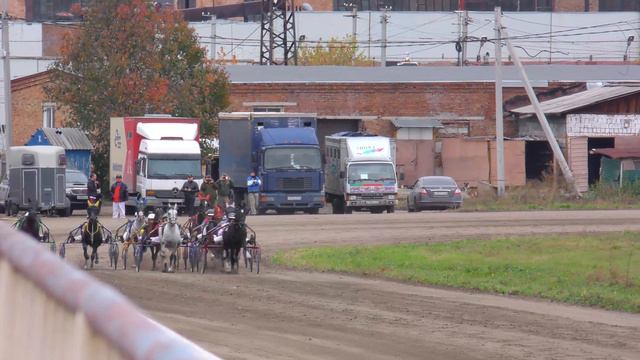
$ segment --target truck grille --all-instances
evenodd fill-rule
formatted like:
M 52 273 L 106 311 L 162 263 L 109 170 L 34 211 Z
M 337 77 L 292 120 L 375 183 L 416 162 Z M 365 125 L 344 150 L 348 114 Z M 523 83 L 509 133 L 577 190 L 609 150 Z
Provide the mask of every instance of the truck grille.
M 278 188 L 282 190 L 312 190 L 312 181 L 311 177 L 287 177 L 285 178 L 278 178 Z

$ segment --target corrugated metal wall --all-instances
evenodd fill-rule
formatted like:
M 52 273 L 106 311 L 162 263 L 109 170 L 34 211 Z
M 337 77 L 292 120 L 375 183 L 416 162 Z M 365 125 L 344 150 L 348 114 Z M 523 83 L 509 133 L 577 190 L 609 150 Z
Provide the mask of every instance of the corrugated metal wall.
M 588 137 L 568 137 L 568 151 L 569 165 L 573 173 L 578 191 L 583 192 L 589 191 L 588 190 Z
M 434 175 L 434 140 L 396 140 L 396 166 L 398 174 L 404 174 L 404 180 L 399 180 L 400 185 L 411 185 L 420 177 Z

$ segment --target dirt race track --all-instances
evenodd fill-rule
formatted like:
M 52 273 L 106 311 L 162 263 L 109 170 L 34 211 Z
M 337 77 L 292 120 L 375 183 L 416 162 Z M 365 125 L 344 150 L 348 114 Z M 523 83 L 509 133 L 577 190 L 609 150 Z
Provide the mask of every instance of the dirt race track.
M 145 270 L 139 272 L 107 269 L 106 246 L 101 249 L 101 262 L 91 273 L 119 289 L 156 319 L 222 357 L 230 359 L 596 359 L 640 359 L 640 315 L 613 312 L 551 303 L 546 301 L 497 296 L 334 274 L 291 271 L 263 264 L 261 275 L 252 274 L 242 268 L 239 275 L 229 275 L 214 271 L 204 275 L 182 272 L 167 274 Z M 405 213 L 385 214 L 261 216 L 249 218 L 248 223 L 258 232 L 258 240 L 267 256 L 276 249 L 331 244 L 356 244 L 448 241 L 465 238 L 487 238 L 505 235 L 594 232 L 640 230 L 640 211 L 565 211 L 557 212 L 481 213 Z M 79 215 L 68 219 L 45 219 L 59 242 L 65 233 L 83 220 Z M 80 264 L 78 247 L 67 252 L 69 261 Z M 121 223 L 105 218 L 102 222 L 110 229 Z

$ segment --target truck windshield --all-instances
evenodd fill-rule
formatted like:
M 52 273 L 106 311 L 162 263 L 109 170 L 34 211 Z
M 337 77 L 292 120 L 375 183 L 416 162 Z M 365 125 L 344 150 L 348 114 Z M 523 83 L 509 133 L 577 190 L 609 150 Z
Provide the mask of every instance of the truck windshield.
M 364 164 L 353 164 L 348 167 L 348 181 L 351 182 L 363 180 L 373 181 L 394 180 L 395 182 L 395 170 L 392 164 L 388 163 L 368 163 Z
M 201 178 L 201 165 L 199 160 L 195 159 L 150 159 L 148 165 L 148 178 L 153 179 L 186 179 L 188 175 L 192 175 L 196 179 Z
M 265 157 L 264 166 L 266 170 L 283 169 L 321 169 L 321 160 L 320 153 L 318 148 L 274 148 L 266 150 Z

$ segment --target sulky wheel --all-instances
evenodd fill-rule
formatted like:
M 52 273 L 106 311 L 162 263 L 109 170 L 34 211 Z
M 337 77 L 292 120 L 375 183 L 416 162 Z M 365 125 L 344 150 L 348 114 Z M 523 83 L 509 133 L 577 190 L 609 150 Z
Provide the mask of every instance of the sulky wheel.
M 59 252 L 59 256 L 64 259 L 66 255 L 66 245 L 67 244 L 63 243 L 60 248 Z
M 207 257 L 208 253 L 208 247 L 207 249 L 205 246 L 204 251 L 202 251 L 199 257 L 203 259 L 202 268 L 199 270 L 201 270 L 201 274 L 204 274 L 206 271 L 208 263 Z
M 117 243 L 113 241 L 109 244 L 109 255 L 111 268 L 112 266 L 114 270 L 117 270 L 118 257 L 119 253 L 119 247 Z
M 134 255 L 136 267 L 136 271 L 139 272 L 141 266 L 143 254 L 143 245 L 136 245 L 136 247 L 134 250 Z
M 261 252 L 260 248 L 256 248 L 254 251 L 254 259 L 256 266 L 256 274 L 259 274 L 260 272 L 260 268 Z

